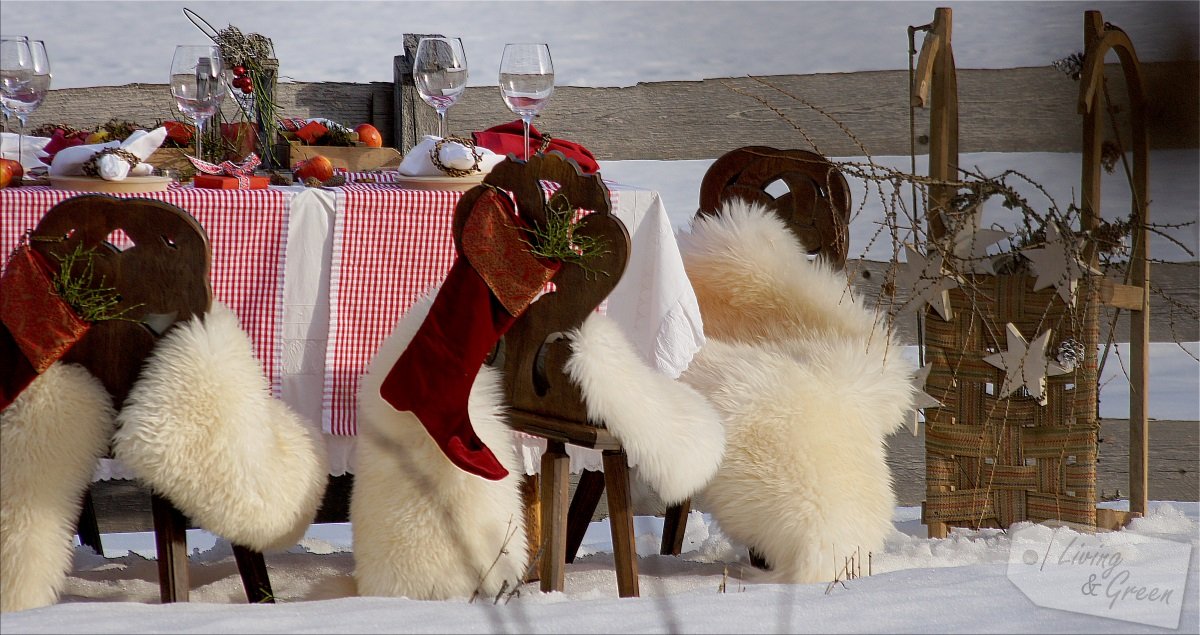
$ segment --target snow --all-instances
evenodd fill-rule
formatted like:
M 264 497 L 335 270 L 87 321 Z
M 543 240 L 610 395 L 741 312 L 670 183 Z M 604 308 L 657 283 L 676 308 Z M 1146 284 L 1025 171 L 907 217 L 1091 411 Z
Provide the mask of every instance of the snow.
M 807 585 L 758 584 L 749 579 L 746 550 L 730 542 L 704 513 L 692 512 L 681 556 L 657 556 L 662 519 L 647 517 L 636 518 L 641 597 L 617 599 L 607 521 L 591 523 L 577 562 L 567 567 L 565 592 L 544 594 L 531 582 L 507 597 L 434 601 L 353 596 L 350 530 L 346 524 L 315 525 L 299 545 L 285 553 L 266 556 L 277 604 L 247 606 L 229 544 L 199 530 L 190 531 L 192 602 L 160 606 L 151 534 L 106 535 L 106 558 L 78 546 L 66 593 L 59 605 L 0 616 L 4 633 L 239 633 L 398 632 L 411 633 L 544 632 L 651 633 L 932 632 L 1159 632 L 1143 623 L 1115 619 L 1104 602 L 1085 614 L 1038 607 L 1007 578 L 1010 536 L 1031 525 L 1021 522 L 1008 530 L 954 531 L 947 539 L 926 539 L 918 508 L 896 508 L 895 529 L 882 552 L 871 555 L 858 578 Z M 1121 551 L 1124 567 L 1138 574 L 1150 567 L 1181 567 L 1183 563 L 1158 562 L 1149 546 L 1164 540 L 1192 554 L 1186 565 L 1187 586 L 1174 590 L 1175 605 L 1154 609 L 1156 617 L 1179 618 L 1180 631 L 1196 632 L 1198 620 L 1198 504 L 1193 502 L 1152 503 L 1150 513 L 1121 532 L 1099 534 L 1105 549 Z M 1059 530 L 1058 541 L 1097 538 L 1067 528 Z
M 273 38 L 286 80 L 352 82 L 391 81 L 391 62 L 404 32 L 462 35 L 472 64 L 471 85 L 491 85 L 504 41 L 550 41 L 560 85 L 609 86 L 734 76 L 907 69 L 907 26 L 928 23 L 936 6 L 952 6 L 958 68 L 1008 68 L 1046 65 L 1081 49 L 1082 11 L 1095 8 L 1130 34 L 1142 61 L 1197 59 L 1200 4 L 1193 2 L 689 2 L 440 2 L 36 2 L 3 0 L 0 16 L 4 31 L 46 40 L 54 62 L 54 88 L 163 82 L 174 44 L 204 42 L 204 37 L 181 13 L 187 5 L 220 29 L 229 23 Z M 567 568 L 566 592 L 546 594 L 527 584 L 513 598 L 441 601 L 354 597 L 350 532 L 348 525 L 314 525 L 299 546 L 266 557 L 278 604 L 247 606 L 229 544 L 203 531 L 190 531 L 192 603 L 159 606 L 153 540 L 149 534 L 105 534 L 105 558 L 79 547 L 64 599 L 54 606 L 0 616 L 0 631 L 6 633 L 503 632 L 1156 632 L 1161 630 L 1099 608 L 1086 614 L 1038 607 L 1008 579 L 1011 531 L 956 531 L 945 539 L 929 540 L 917 508 L 897 508 L 894 532 L 881 553 L 871 554 L 862 577 L 829 585 L 756 585 L 743 547 L 734 544 L 700 511 L 690 517 L 684 555 L 656 556 L 662 519 L 637 518 L 641 598 L 618 599 L 606 522 L 592 523 L 577 561 Z M 1197 543 L 1200 511 L 1196 502 L 1157 502 L 1148 517 L 1101 538 L 1136 572 L 1158 574 L 1179 563 L 1160 560 L 1140 545 L 1162 539 L 1187 546 L 1186 585 L 1173 595 L 1182 602 L 1179 631 L 1200 632 Z M 707 161 L 601 162 L 606 178 L 659 190 L 677 230 L 686 231 Z M 1199 421 L 1197 345 L 1156 345 L 1152 354 L 1152 417 Z M 1192 149 L 1151 153 L 1152 221 L 1194 223 L 1198 217 L 1197 152 Z M 963 156 L 961 163 L 992 173 L 1010 166 L 1035 176 L 1062 203 L 1078 198 L 1078 154 L 995 154 Z M 857 188 L 851 255 L 888 260 L 891 252 L 863 252 L 882 212 Z M 1115 362 L 1106 372 L 1101 415 L 1119 417 L 1126 400 Z M 1129 199 L 1119 178 L 1105 177 L 1103 198 L 1122 214 Z M 1151 246 L 1154 257 L 1179 261 L 1197 260 L 1167 241 Z M 1197 227 L 1193 224 L 1172 234 L 1197 253 Z M 908 157 L 876 157 L 882 163 L 908 170 Z M 988 222 L 1003 222 L 1002 211 L 992 210 Z

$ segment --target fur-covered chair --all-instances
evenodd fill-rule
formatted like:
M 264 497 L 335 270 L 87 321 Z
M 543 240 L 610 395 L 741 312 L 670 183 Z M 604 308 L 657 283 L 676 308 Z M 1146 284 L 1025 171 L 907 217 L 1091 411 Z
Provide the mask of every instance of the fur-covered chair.
M 809 260 L 806 249 L 766 207 L 734 198 L 726 201 L 716 215 L 697 217 L 690 231 L 678 237 L 685 266 L 699 300 L 708 340 L 681 379 L 701 392 L 722 415 L 726 430 L 726 453 L 717 474 L 697 497 L 697 507 L 712 514 L 725 534 L 764 557 L 770 569 L 763 580 L 804 583 L 833 580 L 847 558 L 879 549 L 890 530 L 895 501 L 886 456 L 885 437 L 901 426 L 912 402 L 911 370 L 878 317 L 860 304 L 845 276 L 820 260 Z
M 28 251 L 17 251 L 34 267 L 8 265 L 0 292 L 4 325 L 0 329 L 0 365 L 6 374 L 27 367 L 28 385 L 4 383 L 7 406 L 0 411 L 0 611 L 24 610 L 56 602 L 72 564 L 72 533 L 97 460 L 110 449 L 152 492 L 162 601 L 187 600 L 188 588 L 185 515 L 200 526 L 233 542 L 249 601 L 270 601 L 270 586 L 261 552 L 293 545 L 311 522 L 322 499 L 328 473 L 323 445 L 316 428 L 273 397 L 251 344 L 232 310 L 210 299 L 208 235 L 196 220 L 178 207 L 159 201 L 84 194 L 52 207 L 33 232 Z M 91 278 L 115 289 L 124 319 L 93 322 L 63 356 L 37 375 L 26 347 L 39 330 L 49 330 L 46 315 L 29 311 L 30 298 L 53 298 L 45 270 L 68 254 L 87 252 Z M 134 244 L 121 251 L 106 241 L 118 229 Z
M 627 472 L 630 462 L 663 498 L 674 502 L 689 497 L 713 477 L 724 447 L 724 432 L 717 413 L 696 391 L 647 367 L 612 320 L 594 311 L 622 273 L 629 241 L 623 225 L 608 213 L 609 194 L 598 177 L 581 175 L 577 167 L 553 152 L 522 162 L 502 161 L 480 186 L 465 194 L 456 211 L 454 237 L 460 253 L 443 286 L 416 304 L 382 345 L 360 387 L 356 478 L 351 502 L 356 578 L 359 594 L 435 599 L 495 594 L 523 583 L 529 559 L 520 484 L 525 467 L 518 462 L 509 426 L 549 440 L 542 461 L 541 521 L 545 532 L 539 546 L 542 590 L 561 590 L 566 547 L 566 442 L 603 450 L 619 594 L 638 595 L 637 573 Z M 454 344 L 438 340 L 437 352 L 415 366 L 402 365 L 411 352 L 426 348 L 419 338 L 427 323 L 439 332 L 448 329 L 457 316 L 438 313 L 438 302 L 447 301 L 453 313 L 498 311 L 499 292 L 481 304 L 465 283 L 464 265 L 502 290 L 513 287 L 529 255 L 524 236 L 508 236 L 520 222 L 545 224 L 541 180 L 555 181 L 571 209 L 593 210 L 574 231 L 607 240 L 591 271 L 568 259 L 550 275 L 556 289 L 531 299 L 503 334 L 494 368 L 484 365 L 469 387 L 467 412 L 479 444 L 491 449 L 503 470 L 470 473 L 442 450 L 429 427 L 434 418 L 421 419 L 412 411 L 426 409 L 431 398 L 444 410 L 454 406 L 446 390 L 427 391 L 400 408 L 388 401 L 388 378 L 401 367 L 403 384 L 424 383 L 436 370 L 429 365 L 464 358 Z M 525 289 L 541 293 L 545 280 L 537 279 Z M 452 330 L 452 341 L 475 335 Z M 514 191 L 516 205 L 500 194 Z M 456 367 L 456 377 L 476 370 Z

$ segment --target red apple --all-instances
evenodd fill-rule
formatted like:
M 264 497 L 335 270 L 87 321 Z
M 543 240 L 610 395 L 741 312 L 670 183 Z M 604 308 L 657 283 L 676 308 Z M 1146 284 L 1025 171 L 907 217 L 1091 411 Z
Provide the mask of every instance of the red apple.
M 0 168 L 7 176 L 0 176 L 0 181 L 4 182 L 0 187 L 12 185 L 20 185 L 23 178 L 24 172 L 23 166 L 17 160 L 5 159 L 0 158 Z
M 334 171 L 334 167 L 331 161 L 326 157 L 319 155 L 315 155 L 310 158 L 297 164 L 294 170 L 294 175 L 302 181 L 306 180 L 311 177 L 323 182 L 332 178 Z

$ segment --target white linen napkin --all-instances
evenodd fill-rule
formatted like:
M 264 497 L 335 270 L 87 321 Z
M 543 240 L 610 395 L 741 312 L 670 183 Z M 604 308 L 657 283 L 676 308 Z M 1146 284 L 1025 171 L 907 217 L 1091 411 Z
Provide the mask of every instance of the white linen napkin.
M 133 132 L 124 142 L 112 141 L 101 144 L 81 145 L 63 149 L 56 154 L 49 172 L 53 176 L 83 175 L 82 166 L 98 152 L 107 148 L 119 147 L 131 153 L 141 160 L 136 166 L 130 166 L 128 162 L 121 158 L 110 154 L 99 157 L 96 162 L 98 175 L 105 180 L 116 181 L 123 180 L 129 176 L 146 176 L 152 174 L 153 166 L 144 162 L 166 139 L 166 127 L 160 127 L 150 132 L 139 130 Z
M 431 153 L 441 138 L 433 135 L 427 135 L 405 155 L 397 169 L 399 174 L 407 176 L 449 176 L 432 163 Z M 476 164 L 470 149 L 462 144 L 453 141 L 442 144 L 439 153 L 439 159 L 443 165 L 452 168 L 466 170 L 470 169 Z M 476 147 L 474 152 L 481 157 L 479 166 L 482 174 L 489 173 L 493 167 L 506 157 L 497 154 L 486 148 Z
M 21 162 L 23 168 L 27 171 L 34 168 L 47 167 L 41 159 L 49 154 L 42 149 L 51 141 L 49 137 L 39 137 L 6 132 L 1 132 L 0 137 L 0 158 L 8 159 Z

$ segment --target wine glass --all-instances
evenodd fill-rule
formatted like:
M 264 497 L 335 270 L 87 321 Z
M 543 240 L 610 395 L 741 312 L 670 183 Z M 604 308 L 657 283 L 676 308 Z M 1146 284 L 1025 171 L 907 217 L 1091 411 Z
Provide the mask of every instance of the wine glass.
M 18 142 L 18 161 L 22 159 L 20 147 L 23 141 L 23 133 L 26 120 L 31 109 L 26 109 L 25 101 L 30 84 L 33 80 L 34 66 L 28 38 L 24 36 L 0 36 L 0 104 L 6 117 L 17 117 L 20 122 Z
M 204 125 L 219 109 L 226 91 L 223 73 L 224 69 L 219 47 L 215 45 L 178 45 L 175 50 L 170 70 L 170 90 L 178 109 L 194 121 L 196 146 L 195 151 L 196 158 L 203 160 L 202 143 Z
M 530 127 L 532 119 L 541 112 L 553 92 L 554 86 L 554 71 L 548 45 L 543 43 L 514 43 L 505 45 L 499 72 L 499 81 L 502 98 L 509 109 L 521 118 L 523 123 L 525 159 L 528 160 L 530 153 Z
M 461 39 L 448 37 L 421 38 L 416 50 L 413 66 L 414 83 L 423 100 L 437 111 L 439 119 L 439 137 L 445 137 L 445 112 L 456 103 L 465 89 L 468 76 L 467 62 Z

